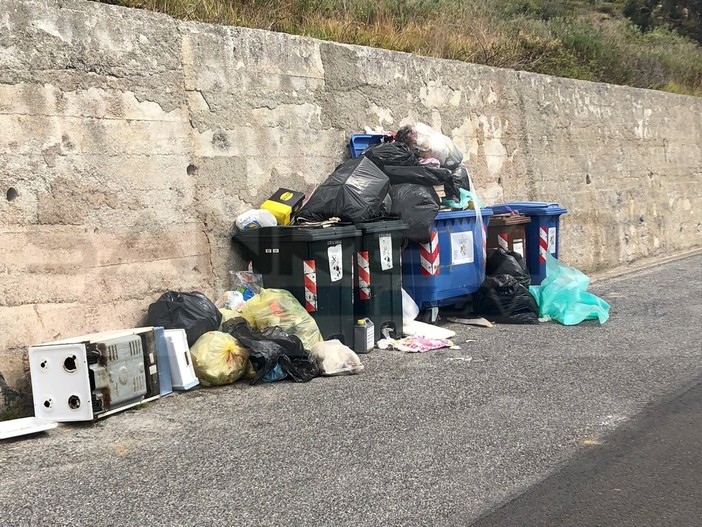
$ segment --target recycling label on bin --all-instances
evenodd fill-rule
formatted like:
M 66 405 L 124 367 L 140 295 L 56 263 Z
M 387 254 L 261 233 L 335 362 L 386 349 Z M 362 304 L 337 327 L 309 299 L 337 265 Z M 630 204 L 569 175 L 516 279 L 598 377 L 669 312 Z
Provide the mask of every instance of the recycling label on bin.
M 343 276 L 342 248 L 341 244 L 328 246 L 328 258 L 331 282 L 335 282 L 341 280 Z
M 383 271 L 388 270 L 393 268 L 392 245 L 392 237 L 390 234 L 386 234 L 379 237 L 379 244 L 380 256 L 381 268 Z
M 556 253 L 557 246 L 556 241 L 556 227 L 548 227 L 548 252 L 552 254 Z
M 453 265 L 465 264 L 474 262 L 474 245 L 473 232 L 471 231 L 464 232 L 450 233 L 452 261 L 451 259 L 452 266 Z

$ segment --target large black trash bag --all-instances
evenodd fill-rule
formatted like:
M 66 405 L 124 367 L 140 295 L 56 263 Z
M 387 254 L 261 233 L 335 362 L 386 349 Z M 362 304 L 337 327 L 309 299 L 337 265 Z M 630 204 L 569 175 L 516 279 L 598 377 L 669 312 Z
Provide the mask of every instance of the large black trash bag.
M 492 248 L 487 251 L 486 268 L 486 276 L 495 276 L 504 274 L 512 276 L 520 283 L 527 288 L 531 283 L 531 278 L 524 259 L 520 254 L 512 251 L 507 251 L 501 248 Z
M 211 300 L 199 292 L 181 292 L 167 291 L 159 299 L 150 305 L 148 309 L 147 322 L 149 326 L 161 326 L 167 329 L 185 329 L 188 343 L 191 347 L 200 336 L 209 331 L 215 331 L 219 329 L 222 317 L 221 313 Z
M 499 249 L 489 249 L 486 264 L 486 272 L 487 276 L 473 300 L 473 310 L 492 321 L 513 324 L 537 324 L 539 309 L 535 299 L 529 291 L 530 275 L 523 258 L 517 253 Z
M 385 166 L 383 170 L 390 180 L 391 185 L 410 183 L 418 184 L 427 186 L 444 185 L 445 194 L 448 199 L 460 200 L 459 192 L 455 185 L 452 177 L 452 173 L 449 169 L 430 166 L 428 165 L 419 165 L 417 166 Z
M 469 173 L 466 167 L 462 163 L 459 166 L 452 170 L 451 175 L 452 182 L 454 186 L 459 189 L 462 188 L 466 190 L 471 191 Z
M 383 143 L 369 147 L 364 151 L 363 156 L 368 158 L 382 170 L 387 166 L 414 166 L 419 165 L 418 151 L 402 143 Z
M 296 219 L 320 221 L 334 217 L 338 217 L 343 221 L 357 223 L 377 219 L 381 213 L 381 206 L 390 186 L 388 177 L 371 161 L 363 156 L 348 161 L 338 166 L 322 185 L 317 188 L 308 201 L 295 215 Z
M 392 205 L 391 212 L 399 216 L 402 221 L 409 227 L 402 233 L 407 240 L 419 243 L 429 243 L 431 236 L 431 227 L 440 207 L 440 200 L 433 187 L 409 183 L 393 185 L 390 190 Z
M 512 324 L 537 324 L 539 309 L 535 299 L 528 289 L 513 276 L 506 274 L 487 276 L 473 300 L 473 307 L 475 312 L 494 322 Z
M 277 326 L 266 328 L 262 331 L 255 330 L 242 318 L 233 318 L 223 323 L 222 330 L 230 334 L 243 346 L 249 351 L 251 362 L 256 372 L 255 376 L 250 382 L 255 385 L 268 373 L 280 364 L 282 370 L 292 379 L 296 382 L 306 382 L 319 375 L 319 368 L 315 359 L 304 348 L 302 342 L 297 336 L 289 334 Z

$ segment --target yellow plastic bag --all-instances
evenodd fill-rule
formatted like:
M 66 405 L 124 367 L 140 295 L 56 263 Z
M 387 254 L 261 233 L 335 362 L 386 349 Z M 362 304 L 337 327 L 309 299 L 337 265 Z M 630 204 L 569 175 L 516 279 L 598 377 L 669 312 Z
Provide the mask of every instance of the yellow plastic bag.
M 203 386 L 214 386 L 230 384 L 242 377 L 246 371 L 249 360 L 249 354 L 247 350 L 239 345 L 238 341 L 229 334 L 217 331 L 211 331 L 202 335 L 190 349 L 195 372 Z
M 315 320 L 311 316 L 289 291 L 280 289 L 262 289 L 260 293 L 248 300 L 242 308 L 242 316 L 254 327 L 260 330 L 270 327 L 278 326 L 286 332 L 296 336 L 301 340 L 305 349 L 309 351 L 316 343 L 324 341 Z

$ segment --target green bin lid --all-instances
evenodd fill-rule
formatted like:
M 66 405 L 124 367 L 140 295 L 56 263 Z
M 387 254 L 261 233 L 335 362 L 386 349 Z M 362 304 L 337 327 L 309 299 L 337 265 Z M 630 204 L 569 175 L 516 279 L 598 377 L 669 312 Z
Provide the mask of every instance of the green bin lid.
M 359 223 L 355 226 L 364 233 L 362 234 L 382 233 L 406 230 L 409 226 L 401 220 L 382 220 L 380 221 Z
M 287 239 L 293 241 L 304 241 L 306 242 L 332 240 L 342 238 L 361 236 L 354 225 L 346 226 L 320 227 L 286 226 L 262 227 L 250 230 L 240 231 L 234 234 L 234 238 L 242 241 L 246 241 L 258 238 L 267 239 Z

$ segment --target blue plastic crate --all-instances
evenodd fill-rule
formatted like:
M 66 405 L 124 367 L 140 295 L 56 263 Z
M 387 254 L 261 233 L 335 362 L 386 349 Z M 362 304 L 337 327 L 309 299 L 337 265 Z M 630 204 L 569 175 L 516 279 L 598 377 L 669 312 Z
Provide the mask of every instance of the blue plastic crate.
M 485 264 L 486 232 L 492 210 L 481 208 L 482 224 L 478 222 L 476 211 L 470 210 L 462 211 L 440 212 L 435 218 L 432 229 L 432 240 L 427 244 L 410 244 L 403 253 L 403 287 L 422 309 L 458 304 L 466 301 L 468 295 L 478 290 L 485 277 Z
M 381 143 L 385 136 L 382 134 L 353 134 L 350 139 L 349 146 L 350 153 L 352 158 L 356 158 L 360 156 L 365 149 L 372 145 Z
M 525 225 L 526 241 L 526 263 L 531 275 L 532 284 L 539 285 L 546 278 L 546 262 L 544 253 L 548 252 L 557 258 L 560 238 L 559 225 L 559 219 L 561 215 L 567 213 L 567 210 L 554 203 L 538 202 L 511 202 L 492 206 L 494 214 L 502 214 L 514 211 L 530 217 L 531 222 Z

